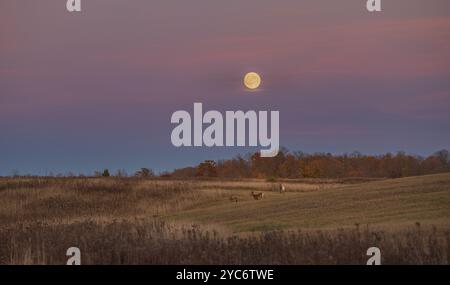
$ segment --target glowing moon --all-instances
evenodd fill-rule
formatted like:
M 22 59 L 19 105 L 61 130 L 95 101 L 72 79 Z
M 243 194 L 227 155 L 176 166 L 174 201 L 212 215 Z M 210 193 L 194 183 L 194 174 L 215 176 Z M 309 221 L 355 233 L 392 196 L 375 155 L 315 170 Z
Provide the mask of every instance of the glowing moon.
M 248 72 L 244 77 L 244 85 L 249 89 L 253 90 L 258 88 L 259 87 L 261 83 L 261 79 L 260 75 L 254 72 Z

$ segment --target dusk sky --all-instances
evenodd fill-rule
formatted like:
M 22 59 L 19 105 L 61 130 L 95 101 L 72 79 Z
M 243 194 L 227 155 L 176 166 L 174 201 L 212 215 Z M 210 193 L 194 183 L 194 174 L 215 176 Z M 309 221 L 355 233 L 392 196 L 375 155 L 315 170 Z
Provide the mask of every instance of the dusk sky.
M 178 110 L 192 111 L 194 102 L 202 102 L 204 110 L 280 110 L 280 144 L 293 151 L 342 153 L 356 151 L 373 154 L 403 150 L 408 153 L 427 155 L 444 148 L 450 148 L 450 0 L 383 0 L 383 13 L 369 13 L 365 7 L 365 0 L 281 0 L 232 0 L 222 1 L 200 0 L 82 0 L 82 13 L 68 13 L 64 0 L 0 0 L 0 175 L 10 175 L 15 168 L 23 174 L 65 173 L 70 172 L 89 174 L 98 169 L 108 168 L 112 171 L 122 168 L 131 173 L 141 167 L 149 167 L 159 171 L 193 165 L 205 159 L 221 159 L 260 148 L 177 148 L 171 145 L 170 135 L 174 126 L 170 122 L 171 114 Z M 263 84 L 258 92 L 245 91 L 241 78 L 249 70 L 261 73 Z

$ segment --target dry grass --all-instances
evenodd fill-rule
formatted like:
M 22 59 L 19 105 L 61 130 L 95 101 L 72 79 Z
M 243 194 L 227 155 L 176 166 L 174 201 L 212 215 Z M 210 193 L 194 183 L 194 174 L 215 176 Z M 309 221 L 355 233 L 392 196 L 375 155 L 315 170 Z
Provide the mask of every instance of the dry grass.
M 366 249 L 376 245 L 381 249 L 383 264 L 448 264 L 450 259 L 449 206 L 450 175 L 446 174 L 402 179 L 345 184 L 322 180 L 321 183 L 291 182 L 287 185 L 289 193 L 281 194 L 272 191 L 273 184 L 261 180 L 241 181 L 164 181 L 127 178 L 0 178 L 0 264 L 64 264 L 66 260 L 65 251 L 74 245 L 81 249 L 83 264 L 363 264 L 367 261 Z M 252 190 L 265 192 L 264 200 L 256 201 L 249 195 Z M 240 197 L 238 204 L 229 201 L 230 194 Z M 425 221 L 428 225 L 414 226 L 416 221 Z M 321 188 L 309 188 L 322 184 L 328 184 Z M 438 229 L 429 225 L 438 224 Z
M 193 220 L 198 222 L 218 224 L 240 232 L 296 228 L 325 228 L 352 227 L 355 223 L 375 225 L 393 225 L 413 224 L 417 221 L 430 224 L 440 224 L 450 225 L 450 174 L 433 175 L 369 182 L 358 184 L 343 185 L 315 191 L 294 192 L 290 191 L 291 185 L 287 185 L 288 193 L 281 194 L 269 191 L 265 193 L 265 199 L 255 202 L 250 196 L 248 191 L 232 191 L 239 196 L 242 201 L 233 207 L 226 201 L 218 201 L 198 208 L 186 210 L 172 214 L 170 218 L 177 220 Z
M 278 192 L 278 187 L 280 182 L 271 182 L 267 182 L 263 180 L 251 179 L 245 179 L 247 180 L 233 181 L 216 181 L 212 180 L 198 181 L 193 181 L 194 185 L 199 189 L 205 189 L 210 190 L 214 189 L 218 190 L 241 191 L 249 190 L 264 191 L 269 191 Z M 306 183 L 304 179 L 300 182 L 291 181 L 291 183 L 285 180 L 281 182 L 286 184 L 290 192 L 306 192 L 334 188 L 335 188 L 343 185 L 340 183 L 336 180 L 312 180 Z M 167 183 L 171 183 L 173 181 L 167 181 Z
M 1 228 L 0 232 L 3 242 L 0 247 L 0 264 L 64 264 L 66 260 L 65 253 L 68 247 L 75 246 L 81 248 L 83 264 L 253 264 L 257 265 L 276 264 L 365 264 L 368 258 L 365 254 L 369 247 L 376 246 L 382 250 L 382 264 L 448 264 L 450 259 L 450 232 L 440 232 L 435 229 L 422 230 L 418 227 L 395 233 L 367 229 L 304 232 L 300 231 L 275 231 L 243 236 L 225 234 L 212 230 L 206 230 L 184 226 L 174 226 L 159 220 L 147 221 L 114 221 L 107 223 L 89 222 L 73 223 L 69 225 L 50 225 L 43 223 L 38 223 L 32 226 L 17 225 Z
M 61 223 L 66 223 L 73 220 L 94 219 L 102 220 L 114 218 L 127 219 L 133 219 L 143 217 L 153 217 L 190 208 L 208 201 L 220 199 L 226 195 L 217 191 L 198 191 L 191 183 L 183 182 L 174 182 L 170 183 L 147 180 L 110 178 L 106 179 L 96 178 L 52 178 L 42 179 L 25 178 L 21 179 L 0 179 L 0 221 L 2 225 L 19 222 L 32 222 L 36 221 Z

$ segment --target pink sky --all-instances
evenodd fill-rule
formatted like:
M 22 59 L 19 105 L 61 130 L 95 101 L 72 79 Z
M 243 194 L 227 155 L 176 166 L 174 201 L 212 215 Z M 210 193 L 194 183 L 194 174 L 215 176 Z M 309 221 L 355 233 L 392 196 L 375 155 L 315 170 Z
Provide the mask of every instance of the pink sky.
M 221 158 L 253 149 L 174 149 L 170 143 L 170 114 L 179 109 L 191 110 L 193 102 L 204 102 L 205 108 L 221 110 L 279 110 L 281 118 L 281 144 L 293 150 L 336 152 L 358 151 L 373 153 L 402 150 L 423 155 L 450 146 L 450 141 L 450 2 L 445 0 L 407 0 L 383 1 L 383 13 L 369 14 L 361 0 L 324 1 L 272 1 L 266 0 L 194 1 L 96 0 L 83 1 L 83 12 L 75 14 L 66 13 L 64 0 L 1 0 L 0 5 L 0 143 L 0 175 L 6 175 L 13 169 L 36 173 L 46 171 L 90 171 L 103 167 L 134 169 L 147 166 L 161 170 L 192 164 L 207 158 Z M 264 78 L 261 92 L 251 94 L 242 89 L 241 76 L 249 70 L 259 71 Z

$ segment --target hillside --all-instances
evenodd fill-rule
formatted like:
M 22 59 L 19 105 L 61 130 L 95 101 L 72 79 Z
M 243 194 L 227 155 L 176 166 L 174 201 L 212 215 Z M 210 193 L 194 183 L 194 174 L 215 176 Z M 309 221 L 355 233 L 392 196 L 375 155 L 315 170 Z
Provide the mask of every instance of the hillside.
M 331 228 L 360 225 L 410 225 L 417 222 L 449 225 L 450 221 L 450 173 L 377 181 L 326 188 L 313 191 L 295 192 L 281 194 L 269 191 L 265 191 L 265 199 L 257 201 L 251 198 L 248 190 L 238 190 L 231 192 L 239 197 L 241 201 L 235 204 L 225 199 L 207 203 L 167 216 L 173 220 L 192 221 L 208 224 L 216 224 L 228 227 L 235 231 L 253 231 L 295 227 L 306 228 Z
M 177 181 L 129 178 L 0 178 L 0 241 L 0 264 L 66 264 L 66 249 L 77 244 L 83 251 L 84 264 L 365 264 L 367 248 L 376 246 L 383 250 L 383 264 L 448 264 L 450 259 L 449 247 L 450 235 L 450 174 L 436 175 L 353 183 L 326 179 L 320 180 L 284 181 L 289 192 L 282 194 L 272 191 L 278 185 L 261 180 L 209 180 Z M 250 196 L 250 191 L 264 191 L 265 199 L 256 201 Z M 230 202 L 230 195 L 239 196 L 238 203 Z M 266 232 L 273 229 L 295 229 L 291 231 Z M 360 228 L 355 228 L 355 223 L 361 224 Z M 419 221 L 421 226 L 414 226 Z

